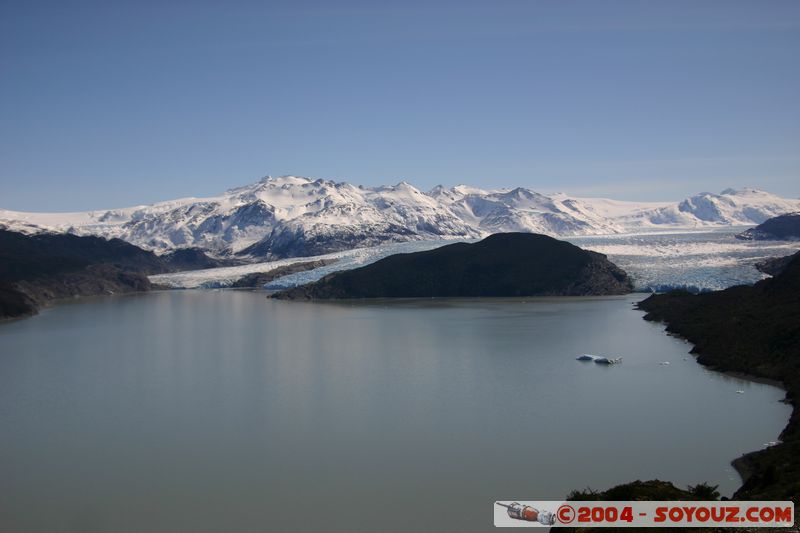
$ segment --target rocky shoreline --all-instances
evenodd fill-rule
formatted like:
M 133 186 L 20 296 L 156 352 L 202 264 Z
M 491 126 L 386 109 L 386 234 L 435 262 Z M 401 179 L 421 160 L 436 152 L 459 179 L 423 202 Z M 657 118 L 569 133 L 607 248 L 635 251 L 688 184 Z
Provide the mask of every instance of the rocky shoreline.
M 797 407 L 800 396 L 800 252 L 789 259 L 775 275 L 752 286 L 740 286 L 703 294 L 693 294 L 683 291 L 652 295 L 638 304 L 638 308 L 646 312 L 645 320 L 665 323 L 667 333 L 681 337 L 693 344 L 692 352 L 700 364 L 717 371 L 738 377 L 781 387 L 786 391 L 785 401 L 793 407 L 789 422 L 780 435 L 781 442 L 767 448 L 747 453 L 735 459 L 731 463 L 743 480 L 742 486 L 734 493 L 733 500 L 790 500 L 797 504 L 800 500 L 800 412 Z M 713 486 L 705 484 L 683 490 L 664 480 L 633 481 L 604 491 L 574 491 L 568 498 L 575 500 L 712 500 L 718 498 Z M 574 528 L 560 531 L 607 531 L 593 528 Z
M 785 285 L 796 285 L 800 272 L 800 259 L 795 258 L 786 270 L 776 278 L 765 280 L 752 287 L 737 287 L 703 295 L 674 294 L 654 295 L 639 304 L 640 309 L 647 311 L 646 320 L 666 322 L 668 332 L 680 335 L 691 342 L 699 363 L 721 372 L 732 372 L 741 377 L 758 380 L 766 379 L 779 384 L 787 391 L 786 401 L 794 408 L 789 423 L 780 436 L 782 442 L 768 448 L 748 453 L 734 460 L 732 464 L 743 478 L 743 485 L 733 496 L 738 499 L 790 499 L 797 502 L 800 497 L 800 416 L 797 403 L 800 392 L 800 384 L 798 346 L 800 342 L 797 329 L 800 323 L 796 306 L 798 302 L 797 295 L 790 292 Z M 736 305 L 744 301 L 744 309 Z

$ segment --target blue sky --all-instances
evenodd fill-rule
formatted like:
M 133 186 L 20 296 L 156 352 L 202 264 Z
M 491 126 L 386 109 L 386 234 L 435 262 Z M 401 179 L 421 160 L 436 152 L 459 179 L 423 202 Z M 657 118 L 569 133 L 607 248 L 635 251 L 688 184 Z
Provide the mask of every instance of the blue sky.
M 426 190 L 435 185 L 526 186 L 539 190 L 646 200 L 673 200 L 701 191 L 753 185 L 785 196 L 800 197 L 800 1 L 563 2 L 530 0 L 359 2 L 172 2 L 46 2 L 3 0 L 0 4 L 0 208 L 23 210 L 79 210 L 132 205 L 179 197 L 211 195 L 267 175 L 295 174 L 374 185 L 406 180 Z

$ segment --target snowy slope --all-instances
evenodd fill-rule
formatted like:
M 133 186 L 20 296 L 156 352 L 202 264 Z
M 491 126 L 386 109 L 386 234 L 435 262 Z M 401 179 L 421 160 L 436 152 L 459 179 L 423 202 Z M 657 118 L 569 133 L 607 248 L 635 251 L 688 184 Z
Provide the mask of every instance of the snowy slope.
M 571 235 L 616 233 L 623 230 L 611 220 L 594 213 L 591 207 L 580 201 L 561 194 L 549 197 L 525 188 L 516 188 L 512 190 L 497 190 L 489 191 L 462 186 L 446 189 L 440 186 L 433 189 L 429 195 L 447 207 L 467 223 L 484 233 L 493 233 L 505 231 L 519 231 L 543 233 L 553 235 Z
M 663 206 L 655 209 L 626 214 L 617 218 L 626 227 L 661 226 L 701 227 L 728 225 L 748 225 L 759 224 L 771 217 L 797 210 L 800 200 L 781 198 L 766 192 L 750 188 L 738 190 L 727 189 L 718 194 L 704 192 L 687 199 L 677 204 Z
M 486 190 L 461 185 L 451 188 L 439 186 L 425 194 L 404 181 L 393 186 L 363 187 L 342 182 L 286 176 L 277 178 L 268 177 L 250 185 L 231 189 L 219 196 L 207 198 L 188 198 L 129 208 L 78 213 L 28 213 L 0 210 L 0 226 L 25 232 L 52 231 L 118 237 L 148 249 L 166 251 L 183 247 L 199 247 L 219 255 L 234 254 L 256 258 L 273 258 L 316 255 L 392 242 L 444 239 L 471 239 L 502 231 L 527 231 L 559 236 L 615 234 L 657 229 L 696 228 L 756 224 L 778 214 L 800 210 L 800 200 L 784 199 L 756 189 L 726 190 L 719 194 L 703 193 L 678 203 L 652 202 L 624 202 L 607 199 L 579 198 L 562 194 L 544 195 L 526 188 Z
M 229 190 L 218 197 L 192 198 L 115 210 L 57 214 L 27 213 L 0 210 L 0 224 L 12 229 L 29 232 L 45 230 L 117 237 L 149 249 L 164 251 L 182 247 L 200 247 L 218 254 L 235 253 L 260 257 L 281 257 L 317 254 L 387 242 L 444 238 L 475 238 L 483 234 L 464 222 L 434 199 L 404 182 L 388 187 L 367 188 L 324 180 L 287 176 L 278 178 L 266 178 L 254 184 Z
M 316 256 L 305 257 L 300 260 L 296 258 L 288 258 L 265 262 L 260 262 L 230 267 L 223 267 L 155 275 L 149 277 L 152 282 L 172 288 L 219 288 L 230 287 L 235 281 L 248 274 L 262 272 L 268 272 L 277 268 L 302 261 L 327 260 L 334 260 L 331 264 L 313 269 L 295 273 L 275 279 L 266 286 L 271 289 L 288 288 L 320 279 L 323 276 L 333 272 L 352 269 L 367 265 L 393 254 L 418 252 L 437 248 L 455 242 L 447 240 L 434 239 L 430 240 L 393 243 L 364 248 L 357 248 Z

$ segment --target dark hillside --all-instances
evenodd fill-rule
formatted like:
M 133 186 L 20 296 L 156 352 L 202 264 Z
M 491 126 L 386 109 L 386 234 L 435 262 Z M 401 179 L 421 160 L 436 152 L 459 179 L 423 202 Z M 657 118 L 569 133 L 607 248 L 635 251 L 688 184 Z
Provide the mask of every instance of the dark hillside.
M 632 291 L 632 284 L 626 273 L 607 260 L 605 256 L 547 236 L 527 233 L 506 233 L 493 235 L 474 244 L 458 243 L 423 252 L 393 255 L 361 268 L 332 274 L 317 282 L 278 293 L 274 297 L 288 299 L 430 297 L 495 297 L 623 294 Z
M 150 284 L 147 275 L 169 271 L 170 267 L 156 255 L 118 239 L 107 240 L 99 237 L 82 237 L 66 234 L 47 234 L 27 235 L 0 229 L 0 319 L 35 314 L 40 307 L 56 299 L 78 296 L 150 290 Z

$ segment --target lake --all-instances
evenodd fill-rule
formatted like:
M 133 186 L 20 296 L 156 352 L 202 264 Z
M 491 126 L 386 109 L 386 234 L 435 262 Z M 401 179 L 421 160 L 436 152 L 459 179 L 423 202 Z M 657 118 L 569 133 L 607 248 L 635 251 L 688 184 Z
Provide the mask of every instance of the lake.
M 632 305 L 645 295 L 585 298 L 407 300 L 336 303 L 272 301 L 259 292 L 194 290 L 89 299 L 52 308 L 33 318 L 0 324 L 0 523 L 6 531 L 46 532 L 273 531 L 486 531 L 492 527 L 494 500 L 555 500 L 584 487 L 603 489 L 630 480 L 660 478 L 683 485 L 709 481 L 728 496 L 741 484 L 729 461 L 776 439 L 791 413 L 780 389 L 707 371 L 687 355 L 691 345 L 664 334 L 662 325 L 645 322 Z M 624 364 L 608 367 L 574 360 L 582 352 L 624 357 Z

